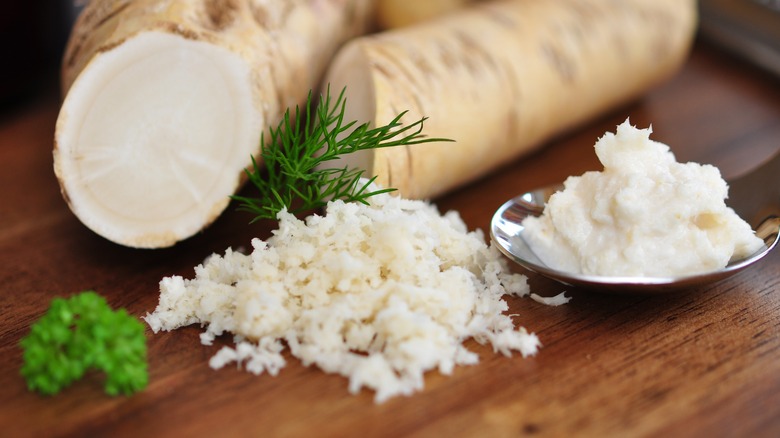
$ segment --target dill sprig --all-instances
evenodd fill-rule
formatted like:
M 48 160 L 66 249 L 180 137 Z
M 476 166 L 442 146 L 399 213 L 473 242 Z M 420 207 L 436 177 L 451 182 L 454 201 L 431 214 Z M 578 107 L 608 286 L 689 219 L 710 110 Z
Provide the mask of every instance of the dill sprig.
M 246 170 L 249 181 L 259 192 L 259 197 L 231 196 L 241 203 L 239 210 L 253 213 L 255 217 L 252 222 L 262 219 L 275 219 L 284 208 L 292 214 L 322 208 L 331 200 L 339 199 L 350 202 L 368 203 L 367 199 L 377 194 L 391 192 L 394 188 L 371 189 L 376 176 L 362 180 L 365 170 L 347 167 L 328 166 L 329 162 L 339 159 L 345 155 L 365 150 L 451 140 L 438 138 L 427 138 L 422 133 L 425 117 L 404 126 L 400 121 L 407 111 L 402 112 L 386 125 L 371 129 L 369 123 L 359 124 L 355 121 L 345 121 L 346 98 L 344 88 L 334 101 L 328 88 L 326 96 L 321 96 L 316 109 L 312 110 L 312 92 L 308 95 L 305 107 L 302 112 L 296 105 L 294 116 L 287 110 L 278 126 L 270 130 L 270 140 L 265 142 L 265 133 L 261 137 L 261 163 L 252 157 L 252 170 Z

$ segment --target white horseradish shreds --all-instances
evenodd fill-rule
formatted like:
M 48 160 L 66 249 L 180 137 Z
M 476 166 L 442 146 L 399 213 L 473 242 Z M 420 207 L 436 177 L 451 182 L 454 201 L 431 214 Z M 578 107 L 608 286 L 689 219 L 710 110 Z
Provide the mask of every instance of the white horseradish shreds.
M 695 274 L 725 267 L 731 258 L 741 258 L 753 253 L 763 245 L 763 241 L 755 236 L 749 225 L 724 203 L 729 189 L 716 167 L 694 163 L 678 163 L 667 145 L 649 139 L 652 129 L 636 129 L 627 120 L 617 127 L 616 133 L 607 133 L 595 143 L 595 151 L 604 168 L 601 172 L 593 171 L 566 179 L 564 190 L 552 195 L 540 217 L 528 217 L 523 222 L 525 230 L 522 236 L 543 262 L 554 269 L 593 275 L 658 277 Z
M 279 227 L 267 241 L 253 239 L 253 252 L 248 256 L 228 249 L 224 256 L 214 255 L 196 268 L 196 278 L 189 280 L 176 276 L 162 279 L 159 306 L 144 318 L 156 333 L 196 323 L 209 325 L 201 336 L 204 344 L 210 344 L 214 337 L 228 331 L 236 335 L 236 348 L 224 347 L 209 362 L 214 369 L 235 361 L 257 375 L 265 371 L 274 376 L 286 364 L 282 354 L 285 346 L 306 365 L 314 364 L 328 373 L 337 373 L 349 379 L 349 391 L 356 394 L 363 386 L 374 390 L 377 403 L 398 395 L 408 395 L 422 388 L 424 372 L 434 369 L 450 375 L 455 365 L 477 364 L 479 357 L 462 346 L 468 337 L 493 346 L 494 350 L 510 356 L 512 349 L 526 356 L 535 354 L 540 344 L 536 335 L 512 324 L 503 295 L 526 296 L 529 292 L 525 276 L 510 273 L 498 251 L 486 245 L 481 230 L 470 232 L 455 211 L 441 216 L 432 204 L 386 195 L 372 196 L 370 206 L 357 203 L 330 202 L 325 216 L 311 216 L 302 221 L 283 211 L 279 216 Z

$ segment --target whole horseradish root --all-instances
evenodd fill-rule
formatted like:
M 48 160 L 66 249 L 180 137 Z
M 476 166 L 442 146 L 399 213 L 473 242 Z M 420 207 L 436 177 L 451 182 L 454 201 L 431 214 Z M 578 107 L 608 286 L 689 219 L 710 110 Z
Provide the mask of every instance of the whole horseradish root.
M 277 123 L 286 109 L 304 101 L 309 91 L 316 87 L 334 51 L 346 40 L 365 31 L 370 18 L 370 0 L 93 0 L 88 4 L 76 24 L 63 59 L 62 88 L 66 93 L 55 131 L 54 168 L 69 206 L 86 226 L 108 239 L 127 246 L 152 248 L 169 246 L 202 230 L 224 210 L 243 179 L 243 169 L 251 165 L 251 157 L 259 151 L 261 132 Z
M 387 29 L 401 27 L 429 20 L 445 14 L 450 13 L 469 4 L 478 0 L 426 0 L 422 1 L 416 0 L 376 0 L 376 21 L 378 26 L 383 29 Z
M 401 110 L 408 110 L 408 121 L 427 116 L 426 135 L 450 138 L 456 143 L 440 143 L 412 148 L 387 148 L 355 156 L 352 164 L 368 170 L 382 186 L 395 187 L 406 197 L 429 198 L 473 180 L 564 131 L 635 98 L 675 72 L 686 58 L 696 27 L 696 2 L 692 0 L 516 0 L 478 3 L 437 19 L 380 34 L 352 39 L 335 57 L 324 80 L 336 91 L 348 83 L 349 118 L 383 125 Z

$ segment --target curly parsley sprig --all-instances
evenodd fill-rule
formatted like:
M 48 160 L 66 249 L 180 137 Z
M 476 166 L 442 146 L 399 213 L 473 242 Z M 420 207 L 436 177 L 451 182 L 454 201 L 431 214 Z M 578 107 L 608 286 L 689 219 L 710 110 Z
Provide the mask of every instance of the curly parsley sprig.
M 259 192 L 259 197 L 237 196 L 231 197 L 241 203 L 239 209 L 253 213 L 255 217 L 252 222 L 261 219 L 275 219 L 278 213 L 284 209 L 293 213 L 323 208 L 329 200 L 339 199 L 350 202 L 356 201 L 366 204 L 369 197 L 396 190 L 392 188 L 370 189 L 376 177 L 361 181 L 365 170 L 347 167 L 329 167 L 327 164 L 348 154 L 371 149 L 453 140 L 440 138 L 427 138 L 422 133 L 425 117 L 404 126 L 400 121 L 407 112 L 403 112 L 386 125 L 371 129 L 369 123 L 359 124 L 355 121 L 345 121 L 346 98 L 344 88 L 334 101 L 328 88 L 326 96 L 320 98 L 317 108 L 312 111 L 312 94 L 309 93 L 304 110 L 296 106 L 293 118 L 288 108 L 279 125 L 270 131 L 270 141 L 265 142 L 265 135 L 261 137 L 261 163 L 252 158 L 253 168 L 246 172 L 250 182 Z
M 114 312 L 102 297 L 93 291 L 84 291 L 67 299 L 55 297 L 46 313 L 32 326 L 29 334 L 20 341 L 23 352 L 24 363 L 21 370 L 29 389 L 49 395 L 55 394 L 82 377 L 90 369 L 102 370 L 106 375 L 105 392 L 111 395 L 125 394 L 129 395 L 145 388 L 148 382 L 146 341 L 143 325 L 123 309 Z

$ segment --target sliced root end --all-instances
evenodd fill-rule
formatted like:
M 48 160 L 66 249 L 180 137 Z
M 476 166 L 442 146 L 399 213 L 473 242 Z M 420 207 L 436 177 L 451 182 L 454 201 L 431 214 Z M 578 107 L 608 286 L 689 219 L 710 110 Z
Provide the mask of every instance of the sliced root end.
M 264 120 L 252 103 L 253 91 L 249 68 L 238 55 L 217 46 L 162 32 L 143 32 L 92 59 L 68 91 L 57 122 L 55 137 L 55 171 L 72 210 L 84 224 L 107 239 L 126 246 L 152 248 L 169 246 L 194 234 L 212 222 L 224 209 L 238 186 L 242 170 L 259 147 L 259 139 Z

